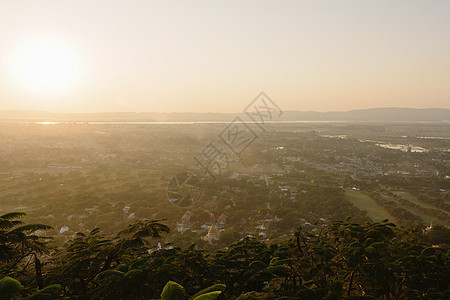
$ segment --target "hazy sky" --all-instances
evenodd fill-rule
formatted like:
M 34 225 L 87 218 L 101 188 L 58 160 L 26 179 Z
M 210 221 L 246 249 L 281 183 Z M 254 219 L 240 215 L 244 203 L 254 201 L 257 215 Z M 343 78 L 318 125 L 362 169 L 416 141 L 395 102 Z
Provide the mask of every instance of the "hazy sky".
M 61 112 L 132 111 L 160 111 L 239 112 L 261 91 L 265 91 L 283 110 L 314 110 L 323 111 L 375 107 L 437 107 L 450 108 L 450 1 L 392 1 L 337 1 L 230 1 L 139 1 L 96 1 L 0 0 L 0 109 L 28 109 Z M 43 49 L 39 41 L 49 41 Z

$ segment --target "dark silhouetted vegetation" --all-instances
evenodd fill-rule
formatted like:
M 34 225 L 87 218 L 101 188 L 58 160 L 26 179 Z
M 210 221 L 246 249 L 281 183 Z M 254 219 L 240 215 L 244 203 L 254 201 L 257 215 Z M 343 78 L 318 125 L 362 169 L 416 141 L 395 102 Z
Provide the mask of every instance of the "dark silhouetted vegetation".
M 50 239 L 41 237 L 41 233 L 51 227 L 38 224 L 23 224 L 19 219 L 24 213 L 9 213 L 0 216 L 0 299 L 198 299 L 419 299 L 448 299 L 449 268 L 448 229 L 439 226 L 435 233 L 432 228 L 425 231 L 420 228 L 397 228 L 386 220 L 382 222 L 353 223 L 348 219 L 331 223 L 323 227 L 321 231 L 313 234 L 298 228 L 295 234 L 268 244 L 247 236 L 212 254 L 193 245 L 185 249 L 164 245 L 157 246 L 156 242 L 169 231 L 163 220 L 137 220 L 111 238 L 107 237 L 97 227 L 87 234 L 79 233 L 63 246 L 52 246 Z

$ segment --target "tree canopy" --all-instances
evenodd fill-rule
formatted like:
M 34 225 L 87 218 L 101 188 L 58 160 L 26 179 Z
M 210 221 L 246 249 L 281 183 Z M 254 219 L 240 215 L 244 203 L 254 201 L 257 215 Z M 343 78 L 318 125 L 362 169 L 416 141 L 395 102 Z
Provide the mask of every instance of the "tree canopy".
M 193 245 L 184 249 L 166 245 L 157 246 L 157 242 L 169 231 L 163 220 L 137 220 L 113 236 L 105 236 L 98 227 L 87 233 L 78 233 L 63 246 L 52 246 L 43 232 L 51 227 L 40 224 L 25 224 L 17 218 L 24 217 L 24 213 L 7 213 L 0 218 L 0 299 L 190 299 L 194 300 L 219 299 L 444 299 L 450 296 L 448 289 L 450 252 L 446 243 L 447 231 L 439 231 L 430 236 L 419 228 L 398 228 L 387 220 L 380 222 L 353 223 L 350 219 L 334 222 L 324 226 L 320 232 L 312 233 L 298 228 L 295 234 L 269 244 L 252 237 L 246 237 L 212 254 Z

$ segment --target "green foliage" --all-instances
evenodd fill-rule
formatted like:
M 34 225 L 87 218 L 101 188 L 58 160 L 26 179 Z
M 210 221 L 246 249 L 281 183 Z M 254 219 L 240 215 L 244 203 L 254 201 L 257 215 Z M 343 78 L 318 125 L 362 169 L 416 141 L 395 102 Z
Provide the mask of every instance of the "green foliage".
M 214 300 L 218 298 L 221 293 L 221 291 L 213 291 L 208 293 L 202 294 L 194 298 L 193 300 Z
M 271 274 L 276 275 L 282 277 L 288 277 L 290 274 L 290 270 L 288 267 L 281 265 L 278 265 L 274 266 L 270 266 L 265 269 L 265 271 Z
M 12 220 L 17 218 L 26 216 L 27 214 L 23 212 L 12 212 L 10 213 L 5 214 L 1 216 L 0 215 L 0 219 L 7 220 Z
M 195 294 L 190 298 L 194 300 L 199 296 L 205 294 L 211 293 L 212 292 L 216 292 L 218 296 L 220 293 L 220 292 L 224 291 L 226 287 L 224 284 L 215 284 L 200 291 Z M 207 299 L 206 297 L 205 299 Z
M 98 228 L 86 233 L 78 233 L 62 247 L 54 248 L 51 256 L 38 259 L 39 251 L 46 251 L 46 244 L 33 237 L 33 230 L 47 227 L 23 224 L 14 219 L 24 214 L 5 214 L 1 220 L 0 245 L 5 252 L 11 254 L 12 258 L 0 260 L 0 275 L 16 277 L 19 281 L 7 276 L 0 281 L 0 300 L 20 296 L 21 282 L 25 283 L 24 295 L 32 293 L 38 287 L 48 286 L 37 291 L 30 299 L 56 299 L 63 293 L 67 297 L 83 299 L 149 299 L 153 298 L 202 300 L 217 299 L 369 299 L 380 298 L 413 299 L 444 299 L 448 294 L 450 251 L 447 246 L 431 244 L 420 229 L 398 229 L 386 220 L 382 222 L 353 223 L 348 219 L 324 225 L 318 234 L 302 231 L 300 227 L 293 235 L 270 246 L 254 238 L 247 237 L 213 254 L 198 249 L 193 245 L 185 249 L 164 246 L 158 250 L 148 251 L 151 240 L 168 232 L 168 227 L 156 220 L 141 220 L 130 225 L 116 235 L 107 238 Z
M 55 284 L 48 286 L 41 290 L 35 293 L 31 296 L 30 295 L 29 300 L 50 300 L 58 298 L 58 294 L 60 293 L 61 289 L 61 285 L 59 284 Z
M 42 253 L 46 251 L 46 241 L 50 239 L 33 234 L 39 230 L 43 230 L 54 229 L 51 226 L 39 224 L 25 224 L 21 221 L 15 219 L 26 216 L 26 213 L 20 212 L 12 212 L 0 216 L 0 261 L 10 262 L 16 260 L 21 260 L 30 253 Z
M 161 293 L 161 300 L 183 300 L 185 297 L 185 292 L 183 286 L 173 281 L 169 281 L 164 287 Z
M 255 300 L 260 299 L 260 294 L 254 291 L 250 292 L 248 292 L 240 295 L 236 300 Z
M 0 300 L 7 300 L 11 299 L 20 292 L 23 288 L 23 287 L 20 282 L 10 277 L 5 277 L 0 280 Z
M 256 271 L 260 270 L 264 270 L 267 266 L 268 265 L 263 262 L 258 260 L 254 261 L 249 264 L 249 268 L 252 270 L 256 270 Z

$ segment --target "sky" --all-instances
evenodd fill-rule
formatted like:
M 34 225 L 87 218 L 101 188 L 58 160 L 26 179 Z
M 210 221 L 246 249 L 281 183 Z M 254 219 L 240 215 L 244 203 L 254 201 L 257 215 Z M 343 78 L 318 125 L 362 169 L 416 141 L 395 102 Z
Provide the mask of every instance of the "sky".
M 0 0 L 0 110 L 42 110 L 56 112 L 95 112 L 118 111 L 153 112 L 241 112 L 262 90 L 284 110 L 323 111 L 359 109 L 377 107 L 450 108 L 450 1 L 385 0 L 369 1 L 354 0 L 302 1 L 229 0 L 225 1 L 204 0 L 178 1 L 57 0 Z

